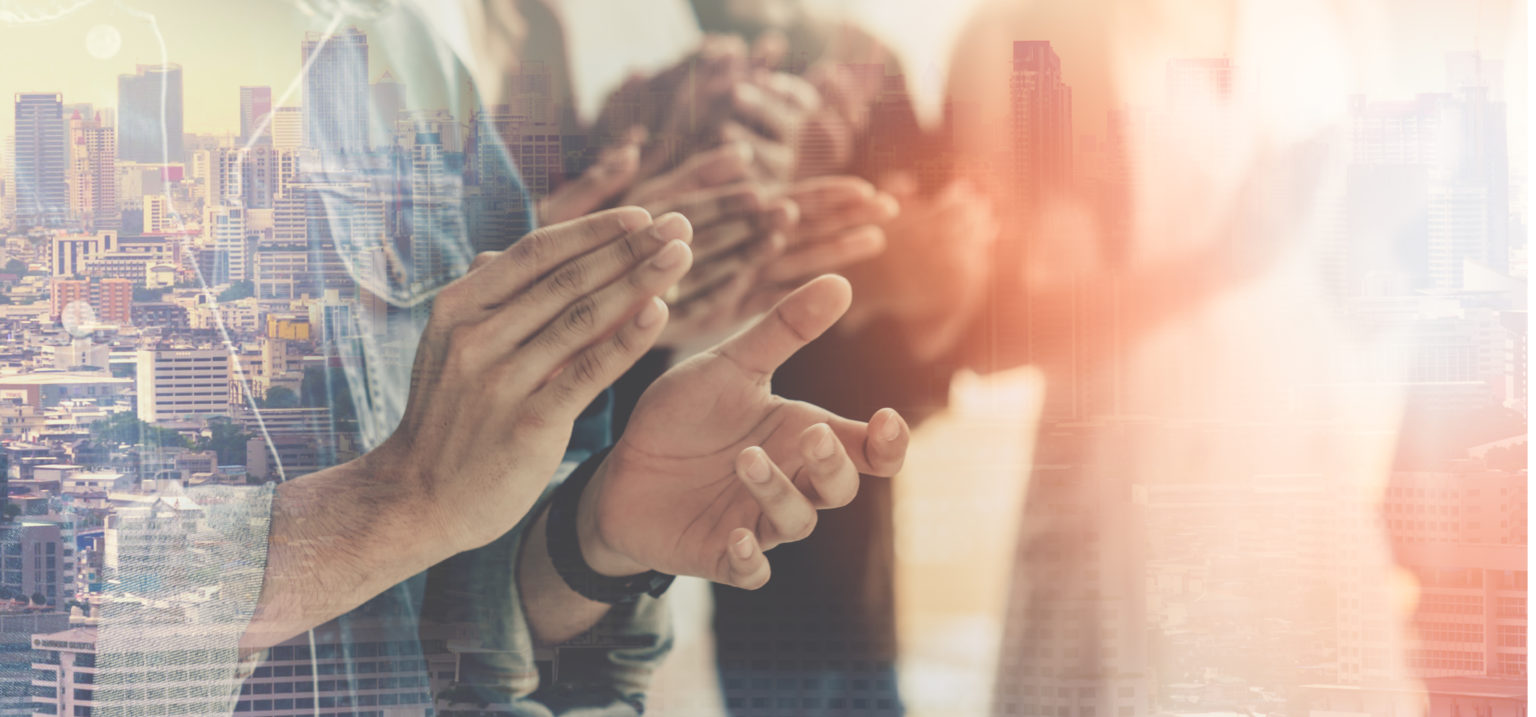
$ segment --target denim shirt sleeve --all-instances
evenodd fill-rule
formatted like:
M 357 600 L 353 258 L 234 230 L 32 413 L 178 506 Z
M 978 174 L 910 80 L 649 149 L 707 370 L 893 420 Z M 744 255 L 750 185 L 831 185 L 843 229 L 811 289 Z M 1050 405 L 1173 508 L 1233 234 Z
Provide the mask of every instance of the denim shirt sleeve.
M 449 642 L 460 658 L 460 681 L 453 689 L 454 703 L 511 705 L 514 715 L 637 715 L 643 713 L 645 693 L 653 671 L 671 647 L 671 628 L 664 600 L 647 596 L 632 604 L 615 607 L 588 632 L 552 649 L 536 648 L 516 582 L 517 561 L 525 533 L 547 505 L 552 491 L 583 460 L 608 442 L 609 396 L 605 393 L 578 424 L 561 470 L 534 508 L 513 530 L 487 546 L 454 557 L 429 571 L 423 618 L 423 632 L 438 630 L 469 637 Z

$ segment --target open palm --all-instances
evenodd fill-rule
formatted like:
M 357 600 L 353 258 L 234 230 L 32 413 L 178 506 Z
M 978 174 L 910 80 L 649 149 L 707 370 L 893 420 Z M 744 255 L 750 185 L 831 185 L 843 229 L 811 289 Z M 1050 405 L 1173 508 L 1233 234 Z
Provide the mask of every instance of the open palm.
M 843 418 L 808 403 L 786 400 L 770 393 L 771 373 L 793 353 L 830 327 L 847 309 L 852 295 L 846 280 L 829 275 L 808 283 L 740 335 L 673 368 L 648 389 L 587 495 L 605 548 L 629 561 L 610 565 L 698 576 L 747 588 L 759 587 L 769 576 L 763 550 L 808 536 L 816 523 L 816 509 L 845 506 L 857 492 L 860 473 L 888 476 L 900 469 L 909 432 L 896 412 L 884 408 L 867 423 Z

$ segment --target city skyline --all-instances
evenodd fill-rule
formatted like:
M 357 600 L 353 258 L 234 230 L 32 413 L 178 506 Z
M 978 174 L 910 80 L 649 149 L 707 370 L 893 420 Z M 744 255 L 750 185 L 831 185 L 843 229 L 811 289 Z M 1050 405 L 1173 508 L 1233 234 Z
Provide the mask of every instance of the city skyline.
M 10 595 L 36 587 L 46 600 L 25 610 L 62 609 L 70 587 L 99 602 L 131 587 L 110 582 L 124 564 L 170 558 L 122 552 L 140 544 L 144 510 L 167 510 L 190 525 L 201 508 L 180 493 L 182 482 L 232 486 L 291 479 L 362 452 L 369 428 L 348 394 L 378 379 L 340 370 L 360 344 L 468 263 L 461 240 L 475 228 L 503 240 L 525 208 L 483 200 L 513 185 L 478 132 L 497 132 L 537 194 L 558 186 L 565 142 L 585 146 L 590 138 L 493 108 L 477 120 L 445 112 L 402 112 L 403 91 L 376 62 L 367 37 L 342 30 L 347 43 L 323 51 L 295 93 L 309 104 L 250 148 L 242 147 L 264 107 L 276 118 L 283 86 L 234 76 L 216 93 L 184 91 L 184 107 L 215 105 L 230 124 L 218 133 L 195 132 L 178 171 L 136 170 L 106 192 L 99 157 L 115 158 L 123 146 L 84 116 L 66 133 L 75 97 L 54 92 L 15 98 L 16 146 L 34 149 L 16 169 L 18 210 L 0 216 L 16 230 L 5 241 L 6 294 L 0 324 L 16 340 L 0 354 L 0 443 L 21 528 L 7 543 L 70 558 L 74 576 L 5 567 L 0 576 Z M 1523 513 L 1493 499 L 1525 488 L 1525 475 L 1491 442 L 1455 436 L 1443 452 L 1386 465 L 1385 537 L 1413 562 L 1430 598 L 1429 646 L 1380 659 L 1396 638 L 1347 600 L 1385 600 L 1385 589 L 1323 570 L 1352 564 L 1330 549 L 1378 539 L 1357 475 L 1316 470 L 1307 443 L 1276 441 L 1296 455 L 1233 451 L 1272 432 L 1362 439 L 1336 430 L 1333 404 L 1297 406 L 1291 392 L 1316 384 L 1242 386 L 1233 395 L 1281 413 L 1217 421 L 1189 406 L 1207 397 L 1198 367 L 1166 355 L 1139 395 L 1128 389 L 1134 306 L 1123 306 L 1118 284 L 1074 282 L 1069 310 L 1045 303 L 1006 332 L 1044 348 L 1028 361 L 1058 380 L 1039 417 L 1049 439 L 1031 474 L 1030 534 L 1022 542 L 993 711 L 1042 709 L 1074 717 L 1143 717 L 1210 694 L 1235 708 L 1326 703 L 1347 711 L 1355 687 L 1385 685 L 1397 656 L 1434 677 L 1505 679 L 1525 675 L 1524 576 L 1516 580 L 1509 552 L 1523 545 Z M 1510 224 L 1511 114 L 1461 85 L 1449 80 L 1409 98 L 1361 97 L 1350 109 L 1343 193 L 1307 207 L 1327 219 L 1319 271 L 1341 320 L 1413 336 L 1397 387 L 1413 410 L 1437 417 L 1518 413 L 1523 438 L 1526 399 L 1524 313 L 1508 276 L 1526 239 Z M 1092 192 L 1113 214 L 1156 170 L 1136 175 L 1114 153 L 1141 136 L 1104 136 L 1094 173 L 1077 150 L 1083 124 L 1104 129 L 1118 108 L 1081 122 L 1072 63 L 1048 39 L 1013 40 L 1010 84 L 990 89 L 1008 100 L 1010 131 L 995 177 L 1017 191 L 1004 211 L 1033 216 L 1051 207 L 1054 195 Z M 1209 120 L 1198 112 L 1240 90 L 1241 68 L 1225 57 L 1182 57 L 1161 63 L 1155 89 L 1164 109 L 1129 124 Z M 1103 446 L 1161 446 L 1181 439 L 1206 447 L 1231 483 L 1205 487 L 1141 474 L 1132 457 Z M 1285 615 L 1281 622 L 1222 633 L 1217 622 L 1189 625 L 1202 609 L 1223 617 L 1221 600 Z M 38 649 L 93 655 L 87 624 L 38 626 Z M 1224 159 L 1220 117 L 1198 129 L 1192 163 Z M 1245 580 L 1262 562 L 1220 564 L 1251 553 L 1290 567 L 1279 579 Z M 1267 683 L 1260 678 L 1279 655 L 1308 659 Z M 1185 661 L 1156 670 L 1157 648 L 1184 650 Z M 310 38 L 286 38 L 293 59 L 315 52 Z M 31 205 L 71 208 L 74 216 L 34 218 Z M 1234 342 L 1253 350 L 1279 338 L 1244 336 Z M 1427 555 L 1425 544 L 1459 546 L 1456 555 Z M 1473 510 L 1499 514 L 1502 526 L 1471 519 Z M 1498 543 L 1491 558 L 1465 546 Z M 1245 660 L 1220 659 L 1223 650 L 1243 650 Z M 1242 361 L 1229 368 L 1241 385 Z

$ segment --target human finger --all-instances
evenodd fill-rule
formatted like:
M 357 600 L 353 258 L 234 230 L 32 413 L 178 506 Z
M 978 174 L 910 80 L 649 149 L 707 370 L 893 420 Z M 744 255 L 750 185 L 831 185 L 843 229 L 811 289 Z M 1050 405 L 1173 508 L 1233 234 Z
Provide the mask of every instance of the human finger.
M 464 302 L 478 309 L 489 309 L 518 295 L 540 278 L 555 268 L 596 248 L 628 236 L 652 223 L 650 214 L 642 208 L 630 206 L 613 209 L 537 230 L 525 236 L 474 271 L 445 288 L 438 298 L 438 304 Z
M 804 462 L 794 481 L 818 509 L 837 508 L 846 505 L 854 499 L 859 486 L 859 473 L 832 428 L 824 422 L 807 427 L 802 433 L 799 442 L 801 454 Z
M 809 536 L 817 523 L 817 511 L 808 499 L 773 461 L 761 447 L 752 446 L 739 453 L 735 463 L 736 474 L 756 502 L 762 514 L 755 532 L 764 538 L 764 545 L 769 548 L 780 543 L 797 541 Z
M 720 345 L 716 351 L 747 371 L 760 374 L 770 374 L 793 354 L 826 331 L 847 311 L 852 299 L 852 290 L 846 279 L 835 275 L 825 275 L 809 282 L 784 298 L 766 315 L 745 330 Z

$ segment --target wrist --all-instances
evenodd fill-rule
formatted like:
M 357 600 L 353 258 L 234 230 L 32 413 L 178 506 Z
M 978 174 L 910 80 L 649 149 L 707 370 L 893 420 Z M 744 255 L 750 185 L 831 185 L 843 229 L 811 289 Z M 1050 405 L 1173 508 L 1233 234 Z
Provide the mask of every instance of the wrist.
M 359 505 L 368 505 L 371 512 L 379 516 L 375 522 L 398 532 L 400 540 L 391 543 L 411 544 L 416 550 L 429 557 L 430 565 L 477 546 L 464 530 L 464 520 L 453 520 L 439 496 L 441 492 L 428 489 L 430 478 L 413 468 L 411 462 L 404 460 L 393 450 L 397 445 L 392 437 L 382 445 L 346 464 L 355 467 L 355 472 L 366 477 L 368 484 L 376 488 L 375 495 L 359 496 L 350 502 Z
M 583 559 L 594 572 L 609 577 L 628 576 L 646 572 L 649 568 L 625 555 L 613 547 L 611 542 L 605 534 L 600 515 L 601 492 L 614 461 L 611 452 L 598 468 L 585 488 L 579 501 L 576 518 L 578 541 Z

